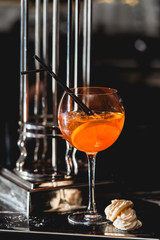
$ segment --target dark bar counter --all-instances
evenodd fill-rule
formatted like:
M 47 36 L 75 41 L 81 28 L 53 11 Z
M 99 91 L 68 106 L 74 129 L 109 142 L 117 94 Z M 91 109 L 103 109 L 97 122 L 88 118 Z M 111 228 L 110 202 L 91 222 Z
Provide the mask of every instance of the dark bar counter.
M 66 209 L 66 211 L 54 211 L 52 212 L 48 211 L 42 212 L 37 210 L 32 212 L 28 217 L 22 212 L 18 212 L 8 206 L 2 200 L 0 203 L 0 238 L 9 240 L 13 238 L 16 239 L 54 239 L 58 240 L 61 239 L 102 239 L 100 238 L 110 239 L 160 239 L 160 225 L 159 221 L 160 209 L 160 190 L 151 191 L 150 189 L 144 191 L 141 189 L 128 189 L 126 192 L 126 185 L 124 193 L 124 186 L 114 182 L 109 182 L 97 182 L 96 187 L 96 199 L 99 212 L 103 213 L 105 207 L 109 204 L 112 199 L 128 199 L 133 201 L 137 217 L 142 223 L 142 227 L 136 230 L 130 231 L 124 231 L 116 229 L 111 222 L 100 226 L 76 226 L 68 223 L 67 217 L 70 212 L 77 211 L 74 209 Z M 87 197 L 83 201 L 84 206 L 87 205 L 88 198 L 88 186 L 83 185 L 79 187 L 83 192 L 83 195 Z M 84 207 L 79 210 L 82 211 Z

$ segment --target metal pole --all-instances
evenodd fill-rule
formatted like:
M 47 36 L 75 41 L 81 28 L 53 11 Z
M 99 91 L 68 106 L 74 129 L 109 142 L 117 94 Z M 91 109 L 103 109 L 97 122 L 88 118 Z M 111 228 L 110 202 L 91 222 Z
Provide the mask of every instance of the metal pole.
M 21 44 L 20 49 L 20 72 L 22 71 L 26 71 L 27 69 L 27 56 L 28 38 L 28 0 L 21 0 L 21 18 L 20 37 L 21 38 L 20 40 Z M 28 76 L 26 75 L 20 75 L 20 120 L 21 124 L 26 123 L 28 119 Z
M 83 65 L 82 72 L 83 82 L 83 86 L 86 86 L 87 85 L 86 80 L 87 82 L 87 19 L 88 9 L 87 0 L 84 0 L 83 13 L 83 55 L 82 62 L 83 60 L 82 67 Z
M 42 34 L 43 42 L 43 58 L 45 63 L 47 64 L 48 62 L 48 30 L 47 23 L 48 17 L 47 19 L 48 11 L 48 0 L 43 0 L 43 36 Z
M 66 84 L 69 88 L 73 87 L 72 84 L 72 60 L 71 56 L 72 52 L 72 0 L 68 0 L 67 11 L 67 57 L 66 62 L 67 60 L 66 73 Z M 72 162 L 71 155 L 72 151 L 72 147 L 66 140 L 66 151 L 65 158 L 67 166 L 67 174 L 69 175 L 71 171 L 71 166 Z
M 46 64 L 48 64 L 48 27 L 47 23 L 48 17 L 48 0 L 43 0 L 43 20 L 42 37 L 42 47 L 43 59 Z M 42 104 L 42 108 L 43 124 L 46 125 L 47 123 L 47 114 L 48 110 L 47 97 L 47 72 L 44 72 L 43 81 L 44 86 L 43 87 Z M 43 140 L 43 146 L 42 159 L 45 159 L 48 147 L 47 140 L 45 137 Z M 43 131 L 45 135 L 46 133 L 45 128 Z
M 53 24 L 52 22 L 53 26 L 52 39 L 52 68 L 54 72 L 58 74 L 59 62 L 59 0 L 53 0 Z M 53 81 L 52 87 L 53 85 L 57 86 L 57 84 L 53 84 L 57 82 L 55 81 Z M 57 109 L 57 105 L 56 103 L 56 107 Z
M 42 47 L 43 55 L 43 59 L 46 64 L 48 64 L 48 27 L 47 23 L 48 17 L 47 19 L 48 13 L 48 0 L 43 0 L 43 22 L 42 39 Z M 47 122 L 47 113 L 48 109 L 47 104 L 47 74 L 48 73 L 44 72 L 44 88 L 42 102 L 42 113 L 44 116 L 43 123 L 46 124 Z
M 23 160 L 24 146 L 25 137 L 23 136 L 23 132 L 27 131 L 26 130 L 24 125 L 28 120 L 28 76 L 20 75 L 20 134 L 18 142 L 18 146 L 19 146 L 21 154 L 19 158 L 16 163 L 16 170 L 21 171 L 22 171 L 23 164 Z M 26 71 L 27 69 L 27 60 L 28 40 L 28 0 L 21 0 L 21 13 L 20 32 L 20 72 L 22 71 Z
M 40 0 L 36 0 L 35 5 L 35 54 L 40 57 L 40 53 L 41 35 L 41 24 L 40 19 L 41 21 L 40 14 Z M 36 124 L 39 124 L 39 115 L 38 117 L 39 111 L 39 105 L 40 87 L 40 73 L 36 73 L 35 93 L 35 98 L 34 112 L 35 116 Z M 34 161 L 37 161 L 39 157 L 38 156 L 39 149 L 40 143 L 39 139 L 36 139 L 36 144 L 34 154 Z M 37 70 L 38 69 L 40 68 L 40 64 L 37 62 L 35 62 L 35 66 Z
M 59 62 L 59 0 L 53 0 L 53 22 L 52 43 L 52 70 L 57 74 L 58 74 Z M 57 84 L 55 80 L 53 78 L 52 81 L 52 85 L 53 103 L 53 122 L 54 126 L 57 126 Z M 56 138 L 53 138 L 52 141 L 52 165 L 57 171 L 57 145 Z M 55 134 L 55 130 L 53 130 L 53 134 Z
M 84 0 L 84 5 L 83 22 L 83 70 L 82 68 L 83 74 L 83 86 L 90 86 L 90 78 L 91 60 L 91 43 L 92 25 L 92 0 Z
M 88 29 L 87 36 L 87 74 L 86 85 L 89 86 L 90 84 L 90 79 L 91 63 L 91 42 L 92 26 L 92 0 L 87 0 L 88 2 L 88 27 L 87 31 Z
M 40 42 L 41 36 L 41 26 L 40 19 L 41 21 L 40 16 L 40 0 L 36 0 L 35 5 L 35 54 L 40 57 L 40 46 L 41 40 Z M 37 117 L 39 109 L 39 93 L 40 87 L 39 89 L 40 85 L 40 73 L 36 73 L 36 78 L 35 95 L 35 100 L 34 113 L 36 116 L 36 120 L 37 118 Z M 38 62 L 36 60 L 35 65 L 37 70 L 40 66 Z
M 72 81 L 71 77 L 72 79 L 71 67 L 72 63 L 71 65 L 71 58 L 72 42 L 72 0 L 68 0 L 67 17 L 67 61 L 66 78 L 66 85 L 69 87 L 73 87 L 72 85 Z
M 80 20 L 79 22 L 80 5 L 79 0 L 75 0 L 75 41 L 74 56 L 74 88 L 77 88 L 78 86 L 78 67 L 79 63 L 78 65 L 79 49 L 79 24 Z

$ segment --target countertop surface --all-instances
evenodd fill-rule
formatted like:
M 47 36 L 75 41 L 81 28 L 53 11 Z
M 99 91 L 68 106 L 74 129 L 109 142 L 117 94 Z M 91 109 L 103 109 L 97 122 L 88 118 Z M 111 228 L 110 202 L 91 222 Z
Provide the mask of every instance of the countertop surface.
M 141 190 L 135 191 L 119 192 L 117 187 L 113 186 L 113 192 L 107 192 L 106 190 L 108 185 L 104 186 L 104 184 L 98 184 L 96 187 L 96 196 L 97 208 L 99 212 L 103 213 L 106 206 L 110 204 L 111 200 L 115 198 L 124 199 L 129 199 L 133 201 L 135 210 L 137 215 L 137 218 L 142 221 L 142 227 L 136 230 L 130 231 L 124 231 L 116 229 L 110 221 L 105 224 L 100 226 L 76 226 L 68 223 L 67 217 L 69 213 L 75 211 L 75 209 L 66 209 L 66 211 L 55 211 L 41 212 L 41 213 L 37 211 L 32 213 L 28 218 L 21 212 L 13 211 L 15 210 L 9 208 L 4 202 L 0 202 L 0 236 L 9 240 L 11 238 L 15 237 L 15 239 L 58 239 L 82 239 L 89 238 L 93 237 L 99 239 L 99 238 L 132 239 L 160 239 L 160 224 L 158 220 L 160 213 L 160 191 L 158 190 L 151 191 L 151 190 L 146 191 Z M 107 189 L 112 190 L 112 187 Z M 87 193 L 86 196 L 87 199 Z

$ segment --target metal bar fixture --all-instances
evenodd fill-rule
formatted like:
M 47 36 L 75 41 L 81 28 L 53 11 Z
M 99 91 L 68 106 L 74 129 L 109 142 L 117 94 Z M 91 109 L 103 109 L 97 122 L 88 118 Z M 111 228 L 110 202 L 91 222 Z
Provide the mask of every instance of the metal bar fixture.
M 57 119 L 58 89 L 55 79 L 50 79 L 46 72 L 36 72 L 35 77 L 26 75 L 20 75 L 20 136 L 19 140 L 20 152 L 20 156 L 17 162 L 15 172 L 26 179 L 40 181 L 44 181 L 44 179 L 57 179 L 59 176 L 64 177 L 71 174 L 73 168 L 76 175 L 78 172 L 78 166 L 75 155 L 75 150 L 72 157 L 71 148 L 68 144 L 64 158 L 66 165 L 66 173 L 61 171 L 58 156 L 58 137 L 62 136 L 57 134 Z M 47 0 L 35 0 L 34 2 L 29 0 L 21 0 L 21 22 L 20 71 L 26 71 L 32 65 L 29 61 L 30 57 L 29 54 L 35 54 L 42 58 L 47 65 L 51 62 L 53 71 L 59 75 L 59 65 L 61 61 L 59 54 L 60 38 L 61 31 L 60 24 L 60 19 L 61 7 L 60 0 L 55 0 L 51 1 Z M 81 4 L 80 0 L 67 0 L 66 8 L 67 24 L 66 34 L 67 39 L 66 50 L 66 85 L 69 87 L 78 87 L 80 72 L 81 70 L 83 80 L 81 85 L 86 86 L 90 86 L 91 52 L 92 11 L 92 0 L 84 0 Z M 34 45 L 34 52 L 30 48 L 29 42 L 33 35 L 33 31 L 31 21 L 34 17 Z M 82 53 L 80 50 L 81 24 L 81 17 L 83 18 L 83 34 Z M 40 68 L 38 61 L 34 62 L 36 70 Z M 81 69 L 79 61 L 81 54 L 83 63 Z M 81 15 L 81 6 L 83 3 L 83 14 Z M 34 92 L 34 98 L 30 97 L 32 92 Z M 51 35 L 52 41 L 48 41 Z

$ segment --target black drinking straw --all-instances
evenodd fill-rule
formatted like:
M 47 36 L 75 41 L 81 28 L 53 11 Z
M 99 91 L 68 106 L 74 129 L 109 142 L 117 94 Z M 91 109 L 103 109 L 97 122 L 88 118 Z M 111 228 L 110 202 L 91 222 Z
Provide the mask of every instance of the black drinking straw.
M 47 71 L 57 82 L 63 89 L 65 91 L 70 95 L 73 99 L 81 108 L 87 115 L 93 115 L 93 112 L 78 98 L 64 83 L 51 69 L 51 68 L 46 65 L 37 55 L 32 56 L 39 62 L 43 69 Z M 29 73 L 29 71 L 27 72 L 25 72 L 25 74 Z
M 46 71 L 43 69 L 33 69 L 35 70 L 23 71 L 21 73 L 22 75 L 35 73 L 42 72 Z

